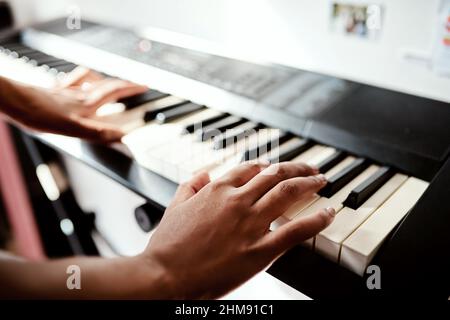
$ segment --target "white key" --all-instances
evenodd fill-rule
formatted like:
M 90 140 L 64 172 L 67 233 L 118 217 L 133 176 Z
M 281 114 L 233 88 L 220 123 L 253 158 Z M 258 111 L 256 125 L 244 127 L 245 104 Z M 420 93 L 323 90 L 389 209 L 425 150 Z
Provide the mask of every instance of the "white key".
M 7 78 L 30 85 L 48 88 L 54 87 L 56 79 L 56 77 L 42 68 L 36 67 L 20 59 L 16 59 L 6 55 L 0 52 L 0 75 Z
M 227 160 L 226 160 L 224 164 L 218 166 L 209 172 L 212 182 L 225 174 L 235 167 L 240 164 L 243 156 L 243 151 L 255 148 L 260 145 L 265 144 L 275 139 L 280 136 L 281 131 L 279 129 L 269 128 L 265 128 L 258 131 L 258 141 L 248 141 L 249 143 L 244 149 L 238 150 L 236 155 Z
M 333 176 L 337 173 L 341 171 L 349 165 L 355 160 L 355 157 L 351 156 L 349 156 L 347 157 L 332 168 L 324 174 L 327 179 L 331 178 Z
M 299 213 L 300 212 L 304 210 L 308 207 L 314 202 L 320 199 L 320 195 L 315 194 L 310 197 L 301 200 L 296 203 L 287 210 L 283 215 L 285 217 L 290 220 L 291 220 L 296 217 Z
M 307 164 L 312 165 L 317 165 L 321 163 L 322 161 L 326 159 L 330 156 L 336 152 L 336 149 L 331 147 L 326 147 L 322 152 L 313 157 L 308 160 L 307 159 Z
M 275 230 L 286 223 L 287 223 L 293 219 L 299 212 L 310 206 L 319 199 L 320 199 L 320 196 L 316 194 L 311 195 L 311 196 L 301 200 L 295 203 L 284 213 L 274 221 L 272 223 L 270 227 L 270 230 Z
M 148 149 L 153 148 L 158 145 L 165 143 L 168 141 L 172 141 L 183 133 L 184 125 L 202 120 L 220 113 L 212 109 L 208 109 L 197 113 L 184 117 L 172 122 L 162 125 L 154 123 L 150 123 L 134 130 L 129 133 L 122 138 L 122 143 L 127 146 L 131 153 L 134 154 L 144 153 L 148 151 Z
M 316 213 L 322 209 L 330 207 L 334 208 L 336 212 L 339 212 L 343 207 L 342 203 L 347 197 L 352 190 L 357 186 L 364 181 L 379 169 L 379 167 L 373 164 L 354 179 L 342 188 L 330 198 L 322 197 L 316 201 L 310 206 L 299 212 L 293 219 L 296 219 L 310 215 Z M 313 245 L 314 239 L 310 238 L 305 242 L 309 245 Z
M 126 111 L 125 105 L 117 102 L 118 103 L 108 103 L 104 105 L 97 109 L 95 113 L 95 117 L 99 120 L 108 118 L 113 117 Z
M 298 163 L 300 162 L 307 163 L 312 159 L 325 151 L 328 147 L 320 145 L 315 145 L 291 160 L 293 162 Z
M 160 125 L 155 123 L 150 124 L 135 130 L 123 138 L 122 141 L 134 158 L 144 167 L 168 178 L 178 183 L 178 168 L 169 165 L 171 160 L 175 159 L 186 160 L 194 158 L 197 154 L 207 152 L 211 149 L 210 144 L 196 142 L 194 135 L 187 135 L 183 132 L 185 125 L 203 120 L 212 116 L 218 115 L 219 111 L 208 109 L 179 119 L 169 123 Z
M 358 274 L 362 276 L 370 262 L 385 239 L 389 234 L 415 204 L 427 188 L 428 183 L 414 177 L 410 177 L 384 204 L 380 207 L 354 232 L 344 241 L 341 252 L 340 264 Z
M 356 210 L 346 207 L 339 211 L 332 224 L 325 229 L 316 236 L 315 245 L 315 250 L 322 255 L 335 262 L 338 262 L 341 246 L 345 239 L 354 231 L 389 197 L 406 181 L 407 176 L 400 174 L 396 174 L 390 179 L 365 202 Z
M 297 162 L 303 162 L 310 165 L 316 165 L 333 154 L 337 150 L 333 148 L 320 145 L 316 145 L 307 150 L 292 160 L 290 161 Z M 321 197 L 315 193 L 309 197 L 301 200 L 297 202 L 293 205 L 281 216 L 274 221 L 271 225 L 270 229 L 274 230 L 293 219 L 298 213 L 311 205 Z M 342 166 L 344 166 L 348 163 L 346 163 Z
M 277 228 L 293 219 L 302 211 L 309 207 L 316 202 L 321 198 L 319 195 L 315 194 L 305 199 L 302 199 L 295 203 L 281 216 L 274 221 L 271 225 L 271 230 L 275 230 Z M 326 178 L 327 177 L 331 176 L 343 169 L 351 163 L 356 158 L 349 156 L 327 172 L 325 174 Z
M 279 158 L 279 155 L 282 154 L 293 145 L 294 145 L 300 141 L 304 140 L 298 137 L 294 137 L 276 147 L 272 149 L 268 152 L 260 157 L 261 160 L 268 160 L 276 158 Z
M 227 166 L 227 161 L 232 158 L 237 154 L 240 153 L 249 148 L 255 147 L 263 143 L 265 143 L 273 139 L 274 135 L 278 133 L 278 129 L 261 129 L 255 134 L 253 134 L 224 149 L 214 150 L 211 141 L 211 147 L 206 151 L 191 161 L 182 163 L 179 167 L 179 177 L 180 181 L 185 181 L 200 171 L 211 171 L 222 166 Z M 220 173 L 219 168 L 218 171 L 214 172 L 214 176 L 217 178 Z M 230 161 L 236 161 L 236 158 Z
M 302 199 L 290 207 L 283 215 L 278 223 L 281 224 L 284 222 L 294 219 L 296 215 L 297 215 L 303 210 L 304 210 L 310 206 L 315 202 L 321 198 L 316 194 L 315 194 L 310 197 L 306 199 Z M 343 160 L 324 174 L 327 177 L 333 176 L 335 172 L 338 172 L 343 169 L 351 163 L 356 158 L 352 157 L 348 157 Z
M 178 173 L 179 181 L 181 182 L 189 180 L 190 178 L 201 171 L 209 171 L 224 163 L 227 159 L 235 154 L 234 148 L 227 148 L 215 150 L 211 141 L 207 142 L 203 142 L 208 146 L 204 150 L 191 159 L 178 165 Z
M 137 158 L 143 155 L 151 149 L 166 142 L 171 140 L 175 137 L 178 137 L 181 133 L 182 128 L 174 124 L 169 124 L 161 126 L 157 124 L 153 123 L 137 129 L 126 135 L 122 139 L 122 143 L 127 146 L 131 153 Z
M 234 156 L 225 161 L 223 164 L 216 167 L 212 169 L 209 173 L 211 181 L 214 181 L 218 179 L 223 176 L 241 163 L 242 155 L 238 154 Z
M 144 116 L 146 112 L 158 109 L 167 106 L 182 102 L 185 100 L 174 96 L 170 96 L 168 97 L 145 103 L 137 107 L 127 111 L 119 113 L 116 113 L 104 116 L 100 116 L 94 117 L 96 120 L 118 126 L 125 132 L 129 132 L 145 125 Z M 101 109 L 98 110 L 102 111 Z
M 198 153 L 207 151 L 206 149 L 210 145 L 203 145 L 195 140 L 195 138 L 191 135 L 184 135 L 180 136 L 175 136 L 170 140 L 160 145 L 150 149 L 147 154 L 148 159 L 147 164 L 148 168 L 157 173 L 173 181 L 178 182 L 178 174 L 177 167 L 173 164 L 177 159 L 186 160 L 195 157 Z
M 212 164 L 211 162 L 219 160 L 226 156 L 225 151 L 229 154 L 233 152 L 232 148 L 228 149 L 215 150 L 211 141 L 199 141 L 195 135 L 189 135 L 189 136 L 181 138 L 170 146 L 168 146 L 169 152 L 163 156 L 159 158 L 163 168 L 160 173 L 164 176 L 176 182 L 182 182 L 191 177 L 202 169 L 194 168 L 192 174 L 187 174 L 184 170 L 188 164 L 197 164 L 199 158 L 203 159 L 200 165 L 204 165 L 206 170 L 207 166 Z

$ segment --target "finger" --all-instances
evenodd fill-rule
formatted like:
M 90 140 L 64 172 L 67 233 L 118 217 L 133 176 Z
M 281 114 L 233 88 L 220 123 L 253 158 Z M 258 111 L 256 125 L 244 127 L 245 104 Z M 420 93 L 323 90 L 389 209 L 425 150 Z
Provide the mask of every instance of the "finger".
M 270 163 L 268 162 L 250 161 L 243 163 L 231 170 L 225 175 L 216 181 L 236 187 L 240 187 L 245 184 L 258 174 L 263 170 L 268 167 Z
M 259 199 L 271 189 L 282 181 L 296 177 L 310 176 L 311 175 L 318 174 L 318 170 L 303 163 L 283 162 L 282 163 L 274 164 L 265 169 L 248 182 L 242 189 L 254 202 Z
M 336 214 L 335 210 L 332 208 L 327 208 L 308 216 L 295 219 L 290 222 L 285 224 L 276 230 L 267 234 L 263 240 L 262 245 L 263 250 L 274 256 L 277 256 L 281 254 L 304 241 L 313 237 L 321 231 L 331 224 Z
M 199 191 L 206 185 L 210 182 L 210 178 L 207 172 L 202 172 L 193 177 L 192 179 L 186 182 L 181 184 L 178 188 L 170 206 L 174 206 L 187 200 L 197 193 Z
M 110 125 L 80 117 L 55 116 L 50 115 L 45 119 L 35 119 L 27 120 L 21 119 L 21 123 L 27 127 L 34 130 L 80 138 L 94 142 L 107 143 L 118 142 L 122 138 L 124 134 L 121 130 Z
M 295 203 L 303 198 L 308 197 L 317 192 L 326 185 L 327 181 L 323 175 L 318 176 L 300 177 L 288 179 L 281 182 L 274 187 L 254 204 L 254 209 L 263 216 L 270 222 L 271 222 L 280 216 Z
M 145 86 L 139 85 L 125 81 L 117 79 L 110 79 L 103 81 L 98 85 L 94 85 L 89 94 L 86 103 L 86 107 L 80 114 L 85 116 L 93 114 L 98 108 L 107 103 L 113 102 L 126 97 L 132 96 L 146 92 L 149 89 Z
M 70 135 L 96 142 L 107 143 L 119 142 L 125 133 L 120 129 L 114 126 L 97 121 L 80 117 L 79 117 L 78 121 L 78 125 L 75 127 L 76 131 L 75 133 Z
M 86 82 L 95 82 L 104 78 L 101 75 L 87 68 L 80 66 L 78 66 L 71 72 L 66 75 L 60 82 L 58 86 L 60 88 L 66 88 L 80 86 Z

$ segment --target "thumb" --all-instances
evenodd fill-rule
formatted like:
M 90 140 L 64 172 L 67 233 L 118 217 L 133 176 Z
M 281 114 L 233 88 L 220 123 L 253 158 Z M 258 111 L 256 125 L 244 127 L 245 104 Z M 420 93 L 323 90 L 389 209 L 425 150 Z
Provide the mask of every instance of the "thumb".
M 332 208 L 326 208 L 314 214 L 292 220 L 291 222 L 285 224 L 276 230 L 267 234 L 263 246 L 264 249 L 274 256 L 277 256 L 281 254 L 304 241 L 313 237 L 332 223 L 336 214 L 335 210 Z
M 93 82 L 101 80 L 103 77 L 99 74 L 87 68 L 81 66 L 77 66 L 74 70 L 69 73 L 62 79 L 57 84 L 56 88 L 62 89 L 63 88 L 67 88 L 81 86 L 85 82 Z
M 90 119 L 81 117 L 77 115 L 66 115 L 53 112 L 49 112 L 44 116 L 29 117 L 20 119 L 20 123 L 29 128 L 34 130 L 63 135 L 89 140 L 94 142 L 109 143 L 120 141 L 124 134 L 120 129 L 111 125 Z
M 210 178 L 208 172 L 201 172 L 193 177 L 192 179 L 186 182 L 181 184 L 178 188 L 170 206 L 174 206 L 187 200 L 193 196 L 199 191 L 206 185 L 210 182 Z
M 73 125 L 68 127 L 66 134 L 95 142 L 110 143 L 120 141 L 124 134 L 124 132 L 118 128 L 108 124 L 102 123 L 98 121 L 93 120 L 81 117 L 73 118 Z

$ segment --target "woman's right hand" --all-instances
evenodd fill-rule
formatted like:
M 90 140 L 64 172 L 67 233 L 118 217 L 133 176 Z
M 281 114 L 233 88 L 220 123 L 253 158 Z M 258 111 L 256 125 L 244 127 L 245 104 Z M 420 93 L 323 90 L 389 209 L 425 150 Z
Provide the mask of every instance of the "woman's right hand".
M 193 299 L 200 298 L 217 298 L 235 288 L 269 265 L 274 260 L 287 250 L 318 233 L 332 222 L 335 212 L 332 208 L 322 210 L 313 215 L 292 220 L 275 231 L 269 231 L 270 224 L 287 210 L 294 203 L 319 191 L 327 182 L 323 175 L 318 175 L 318 170 L 303 164 L 286 162 L 272 165 L 253 163 L 242 164 L 218 180 L 211 183 L 206 173 L 200 174 L 187 183 L 180 186 L 172 203 L 167 209 L 142 258 L 154 266 L 159 266 L 160 275 L 164 275 L 165 288 L 170 291 L 169 297 Z

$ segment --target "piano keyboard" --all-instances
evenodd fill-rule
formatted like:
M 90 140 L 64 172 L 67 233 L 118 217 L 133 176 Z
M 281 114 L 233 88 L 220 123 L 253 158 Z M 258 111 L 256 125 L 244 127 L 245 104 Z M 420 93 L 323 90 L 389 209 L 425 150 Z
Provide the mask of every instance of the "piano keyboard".
M 25 83 L 45 87 L 50 87 L 54 85 L 55 78 L 61 77 L 65 74 L 75 69 L 76 65 L 67 61 L 46 54 L 31 48 L 18 42 L 12 41 L 0 45 L 0 75 Z
M 307 216 L 325 207 L 333 207 L 337 213 L 334 222 L 314 238 L 305 241 L 305 246 L 336 263 L 362 276 L 380 246 L 426 190 L 428 183 L 397 171 L 330 146 L 324 145 L 278 129 L 186 100 L 152 89 L 142 95 L 122 100 L 116 104 L 99 108 L 96 119 L 117 125 L 127 132 L 119 149 L 124 151 L 144 167 L 178 183 L 186 180 L 201 171 L 208 171 L 212 179 L 216 179 L 241 162 L 249 160 L 264 160 L 272 162 L 286 161 L 301 162 L 317 166 L 329 181 L 328 185 L 317 194 L 296 203 L 271 225 L 272 230 L 291 220 Z M 73 63 L 48 55 L 16 42 L 10 42 L 0 45 L 0 75 L 5 76 L 34 85 L 51 86 L 57 77 L 63 77 L 77 66 Z

